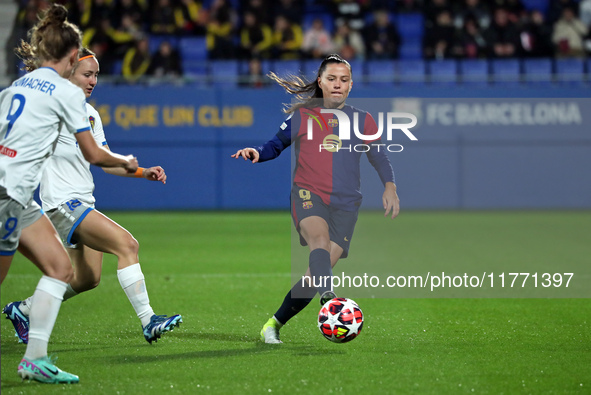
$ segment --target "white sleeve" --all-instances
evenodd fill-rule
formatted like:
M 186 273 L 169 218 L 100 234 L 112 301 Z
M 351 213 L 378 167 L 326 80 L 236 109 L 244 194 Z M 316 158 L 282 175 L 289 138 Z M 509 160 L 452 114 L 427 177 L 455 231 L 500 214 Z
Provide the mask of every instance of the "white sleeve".
M 99 146 L 103 146 L 107 145 L 107 143 L 101 118 L 97 110 L 93 108 L 90 104 L 87 104 L 89 119 L 93 132 L 93 136 L 95 140 Z
M 77 87 L 68 91 L 66 95 L 60 96 L 60 102 L 62 109 L 62 118 L 64 122 L 64 125 L 69 132 L 74 134 L 77 133 L 91 130 L 86 105 L 86 100 L 82 89 Z

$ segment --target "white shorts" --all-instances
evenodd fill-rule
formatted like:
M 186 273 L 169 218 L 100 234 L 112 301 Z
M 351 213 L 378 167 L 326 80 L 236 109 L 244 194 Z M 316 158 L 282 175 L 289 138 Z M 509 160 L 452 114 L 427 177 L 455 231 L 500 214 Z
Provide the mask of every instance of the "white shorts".
M 37 221 L 43 215 L 43 211 L 39 205 L 32 199 L 29 205 L 25 208 L 19 203 L 8 196 L 4 188 L 0 186 L 0 255 L 12 256 L 17 250 L 21 233 L 23 229 Z
M 57 231 L 63 243 L 66 248 L 75 248 L 78 241 L 77 241 L 73 233 L 89 212 L 94 211 L 94 207 L 77 199 L 72 199 L 61 204 L 56 208 L 48 211 L 47 214 Z

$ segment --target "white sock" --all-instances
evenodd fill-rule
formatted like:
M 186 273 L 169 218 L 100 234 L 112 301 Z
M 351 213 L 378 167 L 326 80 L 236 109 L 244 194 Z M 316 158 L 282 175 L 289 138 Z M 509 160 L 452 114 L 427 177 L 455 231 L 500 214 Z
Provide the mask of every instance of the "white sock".
M 153 309 L 151 308 L 148 295 L 145 284 L 144 276 L 141 270 L 139 263 L 138 263 L 117 271 L 117 275 L 121 286 L 125 292 L 135 311 L 144 328 L 150 321 L 151 316 L 154 315 Z
M 277 327 L 280 329 L 283 325 L 275 316 L 274 314 L 273 318 L 277 324 Z
M 32 296 L 31 296 L 26 299 L 22 301 L 18 307 L 21 312 L 27 317 L 29 317 L 30 313 L 30 309 L 32 304 Z
M 73 289 L 70 284 L 67 284 L 67 286 L 66 291 L 63 297 L 63 301 L 65 301 L 79 294 L 74 290 Z
M 22 303 L 18 306 L 24 316 L 29 317 L 30 315 L 30 311 L 32 303 L 32 296 L 31 296 L 21 302 Z M 67 287 L 64 295 L 63 296 L 63 301 L 65 301 L 79 294 L 75 291 L 74 291 L 70 284 L 67 284 Z
M 29 332 L 29 339 L 25 354 L 25 358 L 32 360 L 41 358 L 47 356 L 47 352 L 48 342 L 58 315 L 67 284 L 59 280 L 46 276 L 42 276 L 33 295 L 30 306 L 29 323 L 30 327 Z

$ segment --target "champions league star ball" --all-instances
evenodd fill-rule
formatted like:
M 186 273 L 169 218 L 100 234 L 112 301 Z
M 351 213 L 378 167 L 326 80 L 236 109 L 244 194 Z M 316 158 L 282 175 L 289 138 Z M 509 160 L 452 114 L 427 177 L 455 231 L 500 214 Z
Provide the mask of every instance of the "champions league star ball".
M 359 334 L 363 326 L 363 314 L 357 303 L 350 299 L 344 298 L 333 298 L 321 307 L 318 317 L 318 327 L 323 336 L 330 341 L 337 343 L 346 343 L 356 338 Z

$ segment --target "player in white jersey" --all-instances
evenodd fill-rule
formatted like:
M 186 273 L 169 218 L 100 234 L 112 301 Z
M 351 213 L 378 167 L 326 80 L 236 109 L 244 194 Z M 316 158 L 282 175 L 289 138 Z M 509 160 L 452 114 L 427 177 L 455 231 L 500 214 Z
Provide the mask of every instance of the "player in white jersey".
M 134 173 L 138 167 L 137 161 L 132 155 L 127 157 L 112 153 L 98 146 L 91 135 L 84 97 L 79 88 L 67 80 L 78 60 L 78 51 L 81 45 L 81 32 L 76 26 L 67 21 L 67 10 L 62 5 L 52 5 L 30 32 L 30 43 L 22 42 L 17 51 L 26 58 L 27 69 L 38 69 L 20 78 L 0 93 L 0 284 L 6 276 L 16 249 L 32 261 L 44 274 L 38 284 L 33 297 L 35 301 L 30 312 L 29 342 L 17 371 L 21 377 L 47 383 L 78 383 L 78 376 L 60 370 L 47 356 L 47 346 L 67 285 L 72 279 L 73 271 L 65 249 L 58 239 L 56 231 L 46 215 L 42 215 L 33 203 L 33 192 L 38 186 L 43 169 L 53 152 L 60 128 L 64 126 L 64 132 L 74 135 L 85 157 L 90 163 L 106 167 L 119 167 Z M 21 233 L 25 227 L 33 237 L 18 241 Z
M 89 163 L 85 159 L 77 146 L 75 138 L 67 133 L 61 133 L 55 151 L 43 173 L 40 192 L 43 207 L 62 238 L 75 269 L 73 278 L 68 285 L 64 297 L 64 301 L 82 292 L 90 290 L 99 285 L 101 275 L 103 252 L 114 254 L 118 259 L 117 277 L 142 324 L 144 337 L 150 343 L 182 322 L 181 315 L 166 316 L 156 315 L 150 305 L 143 274 L 140 267 L 138 255 L 139 245 L 137 241 L 129 232 L 94 208 L 95 199 L 93 195 L 94 185 Z M 96 85 L 99 69 L 98 61 L 92 52 L 84 48 L 80 52 L 81 57 L 69 80 L 81 88 L 89 98 Z M 27 320 L 32 302 L 30 297 L 23 301 L 10 303 L 2 310 L 12 312 L 13 324 L 20 341 L 26 343 L 28 339 Z M 117 175 L 142 177 L 154 181 L 166 182 L 166 175 L 162 167 L 156 166 L 149 168 L 139 168 L 135 174 L 130 174 L 121 169 L 103 168 L 106 172 Z M 97 144 L 108 148 L 99 114 L 90 104 L 86 104 L 94 138 Z M 25 238 L 32 237 L 25 228 L 21 237 Z

